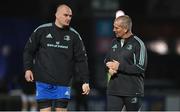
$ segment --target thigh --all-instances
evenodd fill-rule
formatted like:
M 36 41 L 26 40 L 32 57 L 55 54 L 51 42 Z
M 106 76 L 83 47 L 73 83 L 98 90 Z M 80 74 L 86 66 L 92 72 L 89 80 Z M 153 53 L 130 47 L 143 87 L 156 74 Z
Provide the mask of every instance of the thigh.
M 67 99 L 58 99 L 54 101 L 54 108 L 62 108 L 66 109 L 68 105 L 69 100 Z
M 125 97 L 124 100 L 127 112 L 128 111 L 137 111 L 141 109 L 142 105 L 142 101 L 143 99 L 142 98 L 144 97 L 134 96 L 127 96 L 129 97 Z
M 118 96 L 111 95 L 107 95 L 107 110 L 110 111 L 121 111 L 123 107 L 124 104 L 123 101 L 122 97 Z
M 49 108 L 53 107 L 52 106 L 52 101 L 50 100 L 37 100 L 38 108 L 38 110 Z

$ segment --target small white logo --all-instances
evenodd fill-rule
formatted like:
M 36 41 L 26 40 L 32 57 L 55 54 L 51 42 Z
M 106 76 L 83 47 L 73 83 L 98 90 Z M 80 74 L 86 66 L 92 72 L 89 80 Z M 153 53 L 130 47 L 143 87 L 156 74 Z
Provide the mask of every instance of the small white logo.
M 58 41 L 56 41 L 56 44 L 59 45 L 61 43 Z
M 69 41 L 70 40 L 70 36 L 69 35 L 65 35 L 64 38 L 64 40 Z
M 131 99 L 131 103 L 137 103 L 137 97 L 135 97 Z
M 49 33 L 50 34 L 46 35 L 46 38 L 53 38 L 51 34 Z
M 132 50 L 132 45 L 129 45 L 126 47 L 128 50 Z
M 65 94 L 67 96 L 71 95 L 70 94 L 69 91 L 66 91 Z
M 117 44 L 116 44 L 112 46 L 113 51 L 115 51 L 117 48 Z
M 112 49 L 113 47 L 113 49 L 117 48 L 117 44 L 114 44 L 116 45 L 113 45 Z

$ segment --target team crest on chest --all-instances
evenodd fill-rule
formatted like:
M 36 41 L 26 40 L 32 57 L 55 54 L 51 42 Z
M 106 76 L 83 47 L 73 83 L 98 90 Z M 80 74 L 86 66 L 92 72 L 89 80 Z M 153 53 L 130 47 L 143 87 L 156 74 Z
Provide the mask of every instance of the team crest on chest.
M 65 35 L 64 38 L 64 40 L 68 41 L 71 40 L 69 35 Z
M 131 45 L 127 45 L 126 49 L 131 50 L 132 50 L 132 45 L 130 44 Z

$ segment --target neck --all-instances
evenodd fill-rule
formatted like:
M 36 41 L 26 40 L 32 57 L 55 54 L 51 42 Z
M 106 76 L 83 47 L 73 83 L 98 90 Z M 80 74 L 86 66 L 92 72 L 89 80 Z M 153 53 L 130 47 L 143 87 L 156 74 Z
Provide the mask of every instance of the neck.
M 60 28 L 63 28 L 63 25 L 59 24 L 57 20 L 56 19 L 55 24 L 56 26 Z
M 124 35 L 123 36 L 124 39 L 128 38 L 132 35 L 134 34 L 132 32 L 128 32 Z

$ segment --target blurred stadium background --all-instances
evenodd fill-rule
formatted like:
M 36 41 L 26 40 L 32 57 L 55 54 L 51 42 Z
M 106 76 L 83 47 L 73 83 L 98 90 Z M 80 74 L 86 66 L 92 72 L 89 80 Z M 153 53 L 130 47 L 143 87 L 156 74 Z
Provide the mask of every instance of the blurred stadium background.
M 146 72 L 145 85 L 145 96 L 143 110 L 151 111 L 154 110 L 165 111 L 180 110 L 180 30 L 180 6 L 180 0 L 140 0 L 136 1 L 132 0 L 1 0 L 0 7 L 0 110 L 36 110 L 36 104 L 34 101 L 34 84 L 25 83 L 22 62 L 22 55 L 25 44 L 33 30 L 38 26 L 44 23 L 54 21 L 54 14 L 57 4 L 62 3 L 68 4 L 73 9 L 73 18 L 71 24 L 81 35 L 86 47 L 89 60 L 89 62 L 91 85 L 92 90 L 89 96 L 84 98 L 79 99 L 74 88 L 73 91 L 73 99 L 69 106 L 69 110 L 105 110 L 105 91 L 107 83 L 106 81 L 107 76 L 104 70 L 104 65 L 103 61 L 109 45 L 114 36 L 112 30 L 113 26 L 112 26 L 116 11 L 120 9 L 124 11 L 127 15 L 131 16 L 133 21 L 133 32 L 143 39 L 148 49 L 148 67 Z M 80 101 L 87 102 L 82 104 Z

